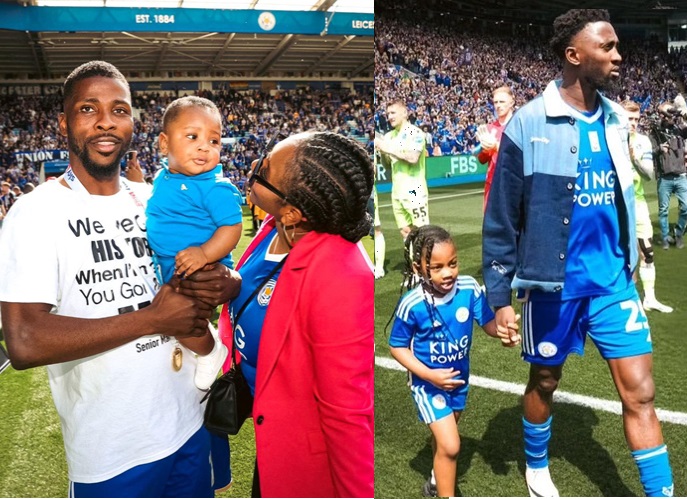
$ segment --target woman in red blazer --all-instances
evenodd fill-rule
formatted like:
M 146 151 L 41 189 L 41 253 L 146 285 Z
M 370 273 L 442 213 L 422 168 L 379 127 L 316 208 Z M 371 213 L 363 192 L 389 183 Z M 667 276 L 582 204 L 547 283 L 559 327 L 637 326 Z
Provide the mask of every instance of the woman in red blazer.
M 295 135 L 277 144 L 275 149 L 255 162 L 250 180 L 252 201 L 271 215 L 236 266 L 243 278 L 242 294 L 230 304 L 234 314 L 244 308 L 237 322 L 234 336 L 243 372 L 255 394 L 253 413 L 256 437 L 257 459 L 254 495 L 265 497 L 374 497 L 374 282 L 371 262 L 359 241 L 371 229 L 371 220 L 365 208 L 373 186 L 373 164 L 360 144 L 339 135 L 325 132 Z M 220 318 L 220 335 L 231 348 L 232 335 L 226 312 Z

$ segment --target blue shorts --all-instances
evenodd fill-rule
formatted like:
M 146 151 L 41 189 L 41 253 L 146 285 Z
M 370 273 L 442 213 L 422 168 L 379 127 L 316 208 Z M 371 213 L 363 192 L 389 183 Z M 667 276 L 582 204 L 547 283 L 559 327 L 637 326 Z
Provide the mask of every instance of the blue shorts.
M 522 357 L 529 363 L 555 366 L 562 365 L 569 354 L 574 353 L 582 355 L 587 334 L 592 340 L 605 360 L 622 358 L 652 353 L 652 345 L 649 325 L 634 283 L 631 282 L 625 290 L 611 295 L 564 300 L 556 299 L 557 294 L 532 291 L 522 310 Z
M 214 490 L 226 487 L 231 481 L 228 440 L 208 432 L 205 427 L 201 427 L 179 450 L 164 459 L 134 467 L 106 481 L 94 483 L 70 482 L 69 498 L 87 497 L 94 498 L 117 497 L 157 497 L 162 498 L 175 497 L 186 497 L 203 498 L 214 497 Z
M 463 385 L 452 391 L 447 391 L 440 389 L 429 383 L 424 383 L 420 384 L 412 384 L 411 389 L 412 395 L 417 408 L 420 421 L 426 424 L 432 423 L 449 415 L 452 415 L 454 411 L 462 411 L 464 410 L 468 393 L 468 385 Z

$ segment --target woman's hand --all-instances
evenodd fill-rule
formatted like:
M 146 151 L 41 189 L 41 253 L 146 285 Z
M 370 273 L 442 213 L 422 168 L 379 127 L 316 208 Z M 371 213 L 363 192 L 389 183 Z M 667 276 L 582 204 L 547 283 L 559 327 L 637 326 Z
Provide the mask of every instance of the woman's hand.
M 169 283 L 176 289 L 183 294 L 194 298 L 209 308 L 213 310 L 219 305 L 225 303 L 239 294 L 241 287 L 241 276 L 234 270 L 228 268 L 222 264 L 217 263 L 206 266 L 185 279 L 179 279 L 176 275 Z

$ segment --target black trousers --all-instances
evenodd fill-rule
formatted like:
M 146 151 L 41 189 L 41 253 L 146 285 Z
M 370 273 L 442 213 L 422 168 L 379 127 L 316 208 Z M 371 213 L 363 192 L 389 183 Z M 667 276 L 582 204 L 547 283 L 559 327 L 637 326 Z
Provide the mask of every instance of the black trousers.
M 254 469 L 251 497 L 254 498 L 261 498 L 260 484 L 259 479 L 258 467 L 257 462 L 257 457 L 256 459 Z

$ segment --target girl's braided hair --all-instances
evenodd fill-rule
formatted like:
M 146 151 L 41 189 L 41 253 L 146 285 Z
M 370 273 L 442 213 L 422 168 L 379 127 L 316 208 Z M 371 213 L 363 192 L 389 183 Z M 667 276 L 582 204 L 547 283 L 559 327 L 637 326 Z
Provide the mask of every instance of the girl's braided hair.
M 372 220 L 367 210 L 367 204 L 372 192 L 374 181 L 374 170 L 372 161 L 363 147 L 356 141 L 331 132 L 319 132 L 306 135 L 297 145 L 293 160 L 297 167 L 288 169 L 284 192 L 290 203 L 298 207 L 314 231 L 340 235 L 350 242 L 356 242 L 369 233 L 372 226 Z
M 405 262 L 400 292 L 400 296 L 414 288 L 420 283 L 423 287 L 423 292 L 428 299 L 424 301 L 433 325 L 437 321 L 445 327 L 445 322 L 434 306 L 434 297 L 428 290 L 429 284 L 424 281 L 424 276 L 418 277 L 413 268 L 413 263 L 421 268 L 421 261 L 424 255 L 427 269 L 429 269 L 433 247 L 437 244 L 448 242 L 454 243 L 450 233 L 441 227 L 433 225 L 418 227 L 413 227 L 406 239 L 404 245 L 404 256 Z M 401 302 L 400 299 L 384 328 L 385 334 L 395 315 Z
M 408 291 L 417 285 L 413 265 L 421 266 L 421 259 L 424 253 L 427 268 L 429 268 L 433 248 L 435 244 L 446 242 L 453 242 L 450 233 L 441 227 L 434 225 L 427 225 L 420 227 L 414 227 L 407 237 L 404 246 L 405 267 L 404 270 L 404 280 L 402 284 L 402 293 L 404 289 Z

